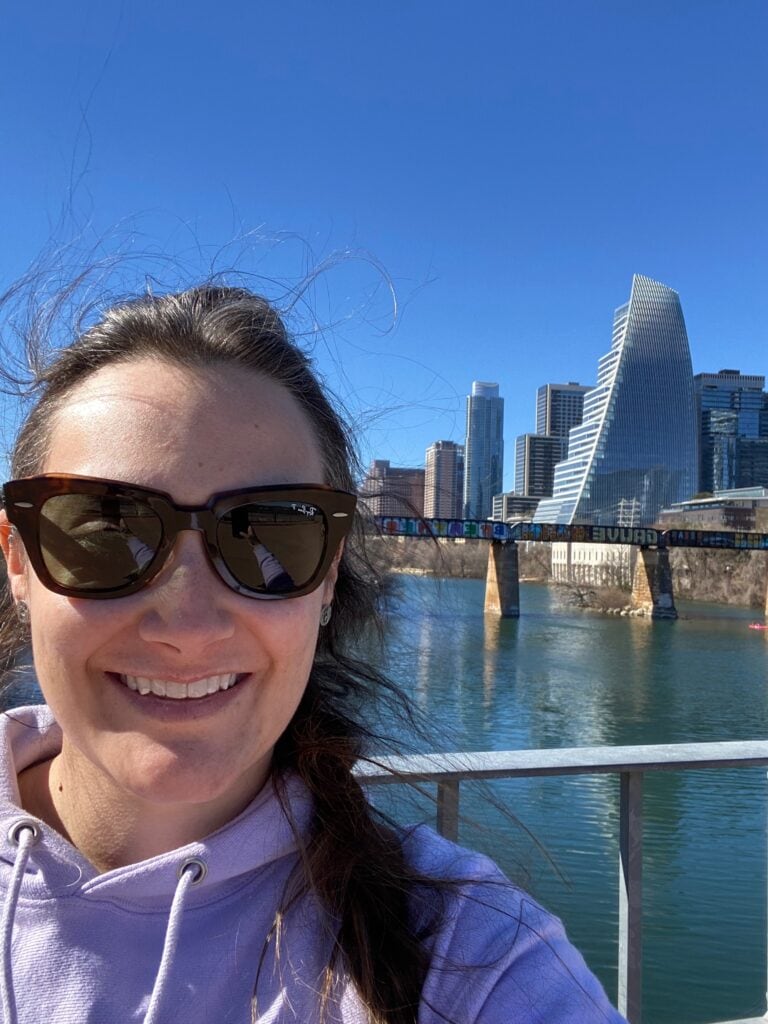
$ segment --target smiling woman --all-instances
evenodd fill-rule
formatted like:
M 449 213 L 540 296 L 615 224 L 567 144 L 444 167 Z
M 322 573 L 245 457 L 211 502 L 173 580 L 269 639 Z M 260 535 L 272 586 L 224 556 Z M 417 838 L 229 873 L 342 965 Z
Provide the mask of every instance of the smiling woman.
M 374 612 L 376 587 L 352 529 L 355 507 L 352 445 L 309 365 L 268 302 L 242 289 L 202 286 L 180 294 L 140 298 L 113 309 L 57 356 L 39 376 L 39 398 L 20 431 L 0 515 L 0 540 L 9 571 L 0 638 L 7 665 L 31 639 L 35 669 L 47 706 L 13 710 L 0 722 L 0 888 L 3 892 L 1 992 L 4 1024 L 61 1019 L 103 1022 L 370 1024 L 566 1024 L 621 1021 L 558 923 L 481 857 L 447 843 L 425 828 L 396 829 L 373 810 L 351 771 L 358 757 L 373 756 L 372 738 L 358 719 L 360 704 L 377 690 L 399 696 L 389 682 L 354 656 L 354 640 Z

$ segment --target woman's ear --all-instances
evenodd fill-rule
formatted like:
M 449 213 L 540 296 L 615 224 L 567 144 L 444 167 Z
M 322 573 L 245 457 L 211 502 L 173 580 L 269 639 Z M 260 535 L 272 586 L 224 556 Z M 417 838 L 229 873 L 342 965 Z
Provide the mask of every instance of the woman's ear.
M 330 605 L 333 601 L 335 586 L 338 575 L 339 564 L 343 553 L 345 541 L 342 540 L 323 583 L 323 605 Z
M 26 601 L 27 595 L 26 560 L 22 541 L 18 533 L 8 520 L 4 509 L 0 509 L 0 544 L 6 563 L 6 567 L 10 590 L 14 601 Z

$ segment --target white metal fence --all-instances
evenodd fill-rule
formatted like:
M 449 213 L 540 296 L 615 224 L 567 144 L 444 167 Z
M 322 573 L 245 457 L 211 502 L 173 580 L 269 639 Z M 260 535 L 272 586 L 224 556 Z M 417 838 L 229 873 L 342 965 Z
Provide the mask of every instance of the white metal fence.
M 447 838 L 457 839 L 461 782 L 472 779 L 489 780 L 519 777 L 596 774 L 617 774 L 620 779 L 619 854 L 619 974 L 618 1007 L 632 1024 L 641 1024 L 642 998 L 642 898 L 643 778 L 649 772 L 758 766 L 768 766 L 768 741 L 726 741 L 728 742 L 605 747 L 590 747 L 475 753 L 443 753 L 381 758 L 381 768 L 361 763 L 356 772 L 366 785 L 407 783 L 416 784 L 433 783 L 437 785 L 437 830 Z M 720 1024 L 765 1024 L 765 1017 L 727 1021 Z

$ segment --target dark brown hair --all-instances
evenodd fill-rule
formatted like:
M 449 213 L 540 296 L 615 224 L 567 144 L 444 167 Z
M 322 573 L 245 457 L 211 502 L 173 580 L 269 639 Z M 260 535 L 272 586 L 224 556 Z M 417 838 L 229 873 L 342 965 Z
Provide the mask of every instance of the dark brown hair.
M 309 835 L 299 836 L 300 866 L 276 918 L 277 935 L 292 901 L 310 889 L 319 897 L 334 944 L 323 997 L 326 1001 L 338 973 L 348 972 L 368 1009 L 371 1024 L 415 1024 L 427 964 L 414 921 L 435 918 L 428 908 L 438 906 L 442 884 L 413 875 L 405 862 L 398 833 L 372 809 L 352 771 L 355 761 L 369 753 L 374 736 L 360 716 L 365 701 L 374 693 L 387 696 L 407 715 L 407 704 L 397 688 L 353 652 L 357 642 L 374 616 L 379 582 L 365 558 L 358 535 L 347 544 L 340 564 L 331 621 L 320 633 L 314 664 L 302 702 L 275 750 L 273 776 L 286 811 L 290 811 L 281 783 L 287 772 L 297 772 L 314 798 L 314 816 Z M 59 410 L 78 385 L 103 367 L 151 356 L 191 370 L 232 363 L 265 376 L 288 390 L 303 409 L 319 438 L 327 484 L 354 491 L 356 459 L 348 430 L 320 384 L 307 356 L 292 342 L 278 313 L 266 300 L 244 289 L 208 284 L 176 294 L 139 297 L 114 307 L 36 371 L 37 399 L 20 430 L 12 457 L 12 476 L 23 477 L 42 472 Z M 7 669 L 26 643 L 6 586 L 0 605 L 0 653 Z

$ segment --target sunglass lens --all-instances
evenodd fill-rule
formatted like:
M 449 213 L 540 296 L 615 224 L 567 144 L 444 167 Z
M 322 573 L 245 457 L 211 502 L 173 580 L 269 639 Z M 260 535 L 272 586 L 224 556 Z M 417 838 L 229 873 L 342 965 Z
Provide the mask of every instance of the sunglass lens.
M 292 501 L 262 501 L 234 507 L 218 520 L 217 541 L 222 558 L 230 572 L 241 585 L 254 592 L 279 595 L 286 595 L 302 588 L 315 576 L 322 561 L 326 545 L 326 522 L 322 511 L 312 504 Z
M 49 498 L 42 507 L 40 518 L 40 547 L 46 567 L 55 581 L 63 586 L 82 591 L 108 591 L 129 585 L 142 575 L 157 554 L 162 538 L 162 522 L 149 505 L 126 496 L 67 493 Z

